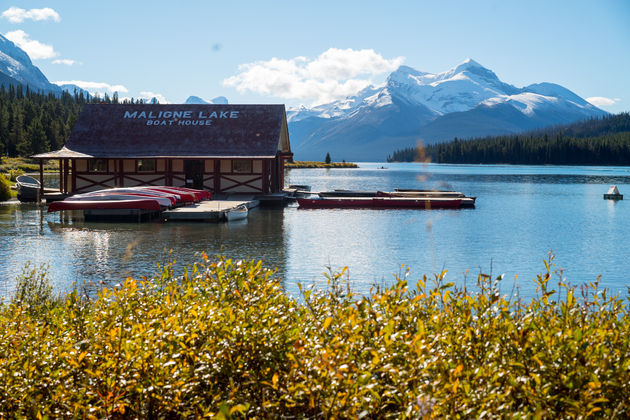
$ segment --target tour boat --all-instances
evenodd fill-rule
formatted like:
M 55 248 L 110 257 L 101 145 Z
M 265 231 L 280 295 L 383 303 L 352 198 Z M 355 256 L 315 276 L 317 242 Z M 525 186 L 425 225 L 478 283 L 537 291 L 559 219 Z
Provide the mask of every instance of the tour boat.
M 431 190 L 409 189 L 403 189 L 395 188 L 394 192 L 386 194 L 400 194 L 400 196 L 411 196 L 415 197 L 419 196 L 436 197 L 466 197 L 463 193 L 457 191 L 437 190 Z
M 377 197 L 390 197 L 413 198 L 461 198 L 461 203 L 460 207 L 475 207 L 476 197 L 468 197 L 459 192 L 451 191 L 425 190 L 404 191 L 397 190 L 394 192 L 389 192 L 377 191 Z
M 40 182 L 36 179 L 30 176 L 25 175 L 21 175 L 16 178 L 16 185 L 18 193 L 17 196 L 18 200 L 22 202 L 34 202 L 39 201 L 39 197 L 41 186 Z
M 319 196 L 323 198 L 334 197 L 376 197 L 378 192 L 374 191 L 348 190 L 340 189 L 336 189 L 332 191 L 323 191 L 318 193 Z
M 307 208 L 311 209 L 322 208 L 364 208 L 387 209 L 451 209 L 461 207 L 462 198 L 430 198 L 432 197 L 420 198 L 392 197 L 348 197 L 326 198 L 318 197 L 320 198 L 298 198 L 297 201 L 300 208 Z

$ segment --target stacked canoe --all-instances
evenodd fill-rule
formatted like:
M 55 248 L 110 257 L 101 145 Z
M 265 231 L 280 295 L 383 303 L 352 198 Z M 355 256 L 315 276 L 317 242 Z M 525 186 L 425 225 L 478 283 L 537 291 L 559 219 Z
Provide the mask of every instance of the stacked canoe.
M 133 217 L 139 218 L 157 216 L 164 210 L 205 200 L 211 199 L 211 192 L 187 188 L 164 186 L 140 186 L 138 187 L 104 189 L 71 196 L 62 201 L 54 202 L 49 205 L 48 212 L 53 212 L 67 210 L 83 210 L 86 219 L 113 219 Z

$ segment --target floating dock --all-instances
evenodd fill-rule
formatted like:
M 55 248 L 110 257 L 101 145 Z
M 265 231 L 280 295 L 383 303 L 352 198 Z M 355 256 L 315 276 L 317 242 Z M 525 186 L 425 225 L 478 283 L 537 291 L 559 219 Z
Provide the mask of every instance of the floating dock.
M 225 221 L 227 218 L 227 213 L 242 205 L 246 206 L 249 209 L 259 206 L 259 201 L 254 199 L 249 200 L 245 199 L 229 199 L 227 200 L 217 200 L 205 201 L 169 210 L 163 211 L 162 214 L 163 218 L 168 221 L 194 221 L 217 222 Z

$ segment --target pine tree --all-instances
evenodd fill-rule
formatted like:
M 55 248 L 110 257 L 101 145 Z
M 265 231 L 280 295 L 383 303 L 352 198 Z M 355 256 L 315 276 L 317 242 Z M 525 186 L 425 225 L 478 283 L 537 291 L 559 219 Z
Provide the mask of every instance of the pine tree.
M 27 134 L 27 140 L 30 145 L 30 147 L 32 154 L 44 153 L 50 150 L 50 144 L 46 135 L 46 133 L 40 120 L 37 118 L 29 128 Z

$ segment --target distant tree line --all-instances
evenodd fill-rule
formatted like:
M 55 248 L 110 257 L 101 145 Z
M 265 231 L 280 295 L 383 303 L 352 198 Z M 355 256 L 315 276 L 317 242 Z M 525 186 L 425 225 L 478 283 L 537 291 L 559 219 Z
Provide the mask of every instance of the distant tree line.
M 104 97 L 87 95 L 82 92 L 71 94 L 65 91 L 61 95 L 49 94 L 44 94 L 32 90 L 27 87 L 10 85 L 0 87 L 0 156 L 7 156 L 14 157 L 21 156 L 26 157 L 31 155 L 59 149 L 64 145 L 85 103 L 120 103 L 116 93 L 111 97 L 105 93 Z M 132 99 L 122 101 L 122 103 L 135 103 Z M 142 99 L 135 102 L 142 103 Z
M 386 160 L 391 161 L 414 161 L 423 160 L 420 155 L 425 154 L 431 161 L 439 163 L 526 164 L 605 165 L 630 165 L 630 113 L 625 113 L 591 119 L 570 125 L 553 127 L 545 130 L 540 130 L 514 135 L 506 135 L 462 140 L 456 138 L 449 142 L 429 145 L 424 148 L 408 148 L 396 151 Z

